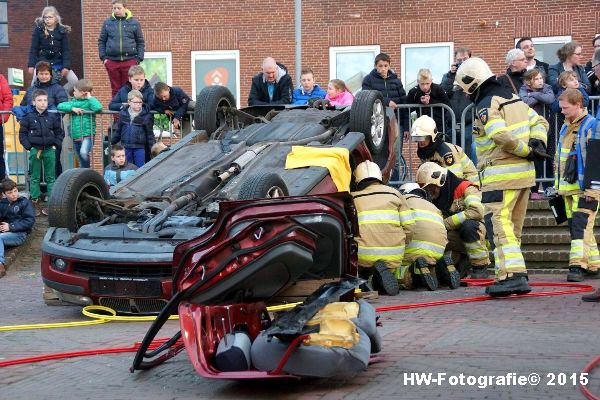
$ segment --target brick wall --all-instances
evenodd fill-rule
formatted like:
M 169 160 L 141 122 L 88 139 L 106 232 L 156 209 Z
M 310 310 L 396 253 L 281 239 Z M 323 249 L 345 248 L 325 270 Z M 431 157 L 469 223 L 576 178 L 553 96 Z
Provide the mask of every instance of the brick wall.
M 6 76 L 8 67 L 19 68 L 25 70 L 25 82 L 27 87 L 32 78 L 27 72 L 27 64 L 31 41 L 31 33 L 33 29 L 35 18 L 40 16 L 43 8 L 47 5 L 47 1 L 32 0 L 28 1 L 8 1 L 8 8 L 9 46 L 0 47 L 0 72 Z M 78 1 L 57 0 L 50 3 L 55 6 L 61 15 L 63 23 L 72 27 L 72 31 L 69 37 L 71 51 L 72 67 L 77 76 L 83 76 L 83 49 L 81 35 L 81 7 Z

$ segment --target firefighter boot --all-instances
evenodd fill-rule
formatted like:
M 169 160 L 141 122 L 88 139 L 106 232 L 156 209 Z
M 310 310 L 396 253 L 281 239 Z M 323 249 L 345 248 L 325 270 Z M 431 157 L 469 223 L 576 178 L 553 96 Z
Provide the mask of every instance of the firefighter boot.
M 383 294 L 393 296 L 397 295 L 399 292 L 399 285 L 396 277 L 393 272 L 389 269 L 385 263 L 381 261 L 376 261 L 373 268 L 374 269 L 373 274 L 372 280 L 374 288 Z
M 583 274 L 586 279 L 600 279 L 600 269 L 594 270 L 587 269 L 583 269 Z
M 420 277 L 421 282 L 423 283 L 428 290 L 433 291 L 437 290 L 438 286 L 438 282 L 437 278 L 435 274 L 435 266 L 428 265 L 425 259 L 421 257 L 416 259 L 414 266 L 414 274 Z
M 526 273 L 514 273 L 512 276 L 501 281 L 497 281 L 494 285 L 486 287 L 485 293 L 492 297 L 505 297 L 514 294 L 521 295 L 529 293 L 531 291 L 531 287 L 528 284 L 528 277 Z
M 567 281 L 570 282 L 582 282 L 584 279 L 584 275 L 583 270 L 580 266 L 576 265 L 569 265 L 569 271 L 567 275 Z
M 486 266 L 473 266 L 470 274 L 470 278 L 473 279 L 487 279 L 489 275 L 488 270 L 488 265 L 484 265 Z
M 436 264 L 435 270 L 440 282 L 447 284 L 450 289 L 457 289 L 460 285 L 460 274 L 455 268 L 450 254 L 445 254 Z

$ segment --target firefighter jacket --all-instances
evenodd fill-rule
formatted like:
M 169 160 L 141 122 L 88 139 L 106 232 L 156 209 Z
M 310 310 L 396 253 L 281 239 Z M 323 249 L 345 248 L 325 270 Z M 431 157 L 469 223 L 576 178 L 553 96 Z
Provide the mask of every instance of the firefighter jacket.
M 405 251 L 407 258 L 412 261 L 417 257 L 422 256 L 430 257 L 434 260 L 439 260 L 443 255 L 448 241 L 447 236 L 447 232 L 441 212 L 435 205 L 419 196 L 414 194 L 407 194 L 406 199 L 407 203 L 414 212 L 414 223 L 409 228 L 412 232 L 412 238 Z
M 461 224 L 467 220 L 473 220 L 483 222 L 484 212 L 484 208 L 481 199 L 481 193 L 477 185 L 468 180 L 458 178 L 449 171 L 445 184 L 441 189 L 439 197 L 432 202 L 441 211 L 444 218 L 444 224 L 447 230 L 455 230 L 459 228 Z
M 384 261 L 389 268 L 396 268 L 400 266 L 405 252 L 405 244 L 411 240 L 411 235 L 408 227 L 414 223 L 414 215 L 403 195 L 395 189 L 379 183 L 373 183 L 364 189 L 352 193 L 358 216 L 359 228 L 359 235 L 356 239 L 359 247 L 358 252 L 358 261 L 360 267 L 372 267 L 376 261 Z
M 561 129 L 557 149 L 556 158 L 558 162 L 556 166 L 557 170 L 555 184 L 559 194 L 564 195 L 579 195 L 584 194 L 598 199 L 600 196 L 600 191 L 588 189 L 584 189 L 584 175 L 587 156 L 587 148 L 589 139 L 596 139 L 596 126 L 599 122 L 585 111 L 582 115 L 577 118 L 571 123 L 565 118 L 565 123 Z M 577 164 L 577 180 L 572 183 L 568 183 L 564 178 L 565 168 L 569 157 L 575 157 Z
M 451 143 L 442 142 L 432 154 L 423 154 L 421 160 L 423 163 L 429 161 L 434 162 L 454 173 L 457 177 L 467 179 L 474 182 L 478 182 L 478 173 L 471 159 L 466 155 L 461 147 Z
M 526 159 L 530 151 L 528 143 L 530 139 L 537 139 L 546 144 L 548 126 L 548 122 L 529 107 L 517 96 L 507 89 L 499 85 L 495 79 L 490 79 L 482 85 L 476 101 L 476 110 L 478 118 L 474 122 L 474 132 L 482 192 L 511 189 L 519 189 L 533 186 L 535 182 L 535 174 L 534 163 Z

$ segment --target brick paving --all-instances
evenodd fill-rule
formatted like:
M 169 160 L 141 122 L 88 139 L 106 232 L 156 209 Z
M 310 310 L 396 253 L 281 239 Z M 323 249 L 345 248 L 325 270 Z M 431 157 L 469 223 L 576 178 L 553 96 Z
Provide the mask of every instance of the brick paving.
M 0 368 L 1 399 L 42 399 L 51 398 L 74 399 L 262 399 L 266 398 L 311 400 L 370 399 L 584 399 L 579 389 L 571 384 L 548 386 L 548 374 L 576 374 L 600 352 L 599 304 L 582 302 L 578 294 L 551 297 L 499 300 L 381 313 L 385 361 L 372 365 L 367 371 L 350 378 L 243 382 L 208 380 L 198 376 L 184 353 L 153 370 L 129 374 L 133 354 L 106 355 Z M 42 219 L 28 245 L 21 248 L 6 277 L 0 280 L 2 291 L 0 325 L 85 320 L 78 306 L 48 307 L 42 300 L 42 286 L 39 268 L 39 247 L 45 228 Z M 0 360 L 57 352 L 107 347 L 128 346 L 142 339 L 150 322 L 112 323 L 78 328 L 0 332 Z M 543 381 L 537 386 L 491 386 L 486 388 L 452 385 L 448 382 L 449 375 L 505 375 L 512 372 L 521 375 L 538 373 Z M 460 288 L 456 290 L 403 292 L 395 298 L 383 297 L 373 301 L 376 306 L 482 295 L 482 288 Z M 446 373 L 446 381 L 440 384 L 420 385 L 405 382 L 405 374 L 414 373 Z M 564 275 L 531 274 L 531 281 L 564 281 Z M 600 394 L 600 369 L 593 372 L 588 386 L 596 395 Z M 177 322 L 169 322 L 159 337 L 169 336 L 179 328 Z M 597 288 L 600 281 L 588 281 Z

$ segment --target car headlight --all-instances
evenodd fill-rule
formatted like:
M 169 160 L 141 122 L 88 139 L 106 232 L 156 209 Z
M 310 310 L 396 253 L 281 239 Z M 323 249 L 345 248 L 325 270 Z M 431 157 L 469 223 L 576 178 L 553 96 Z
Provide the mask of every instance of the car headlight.
M 52 261 L 52 267 L 57 270 L 63 272 L 66 270 L 68 265 L 66 261 L 60 258 L 54 258 Z

